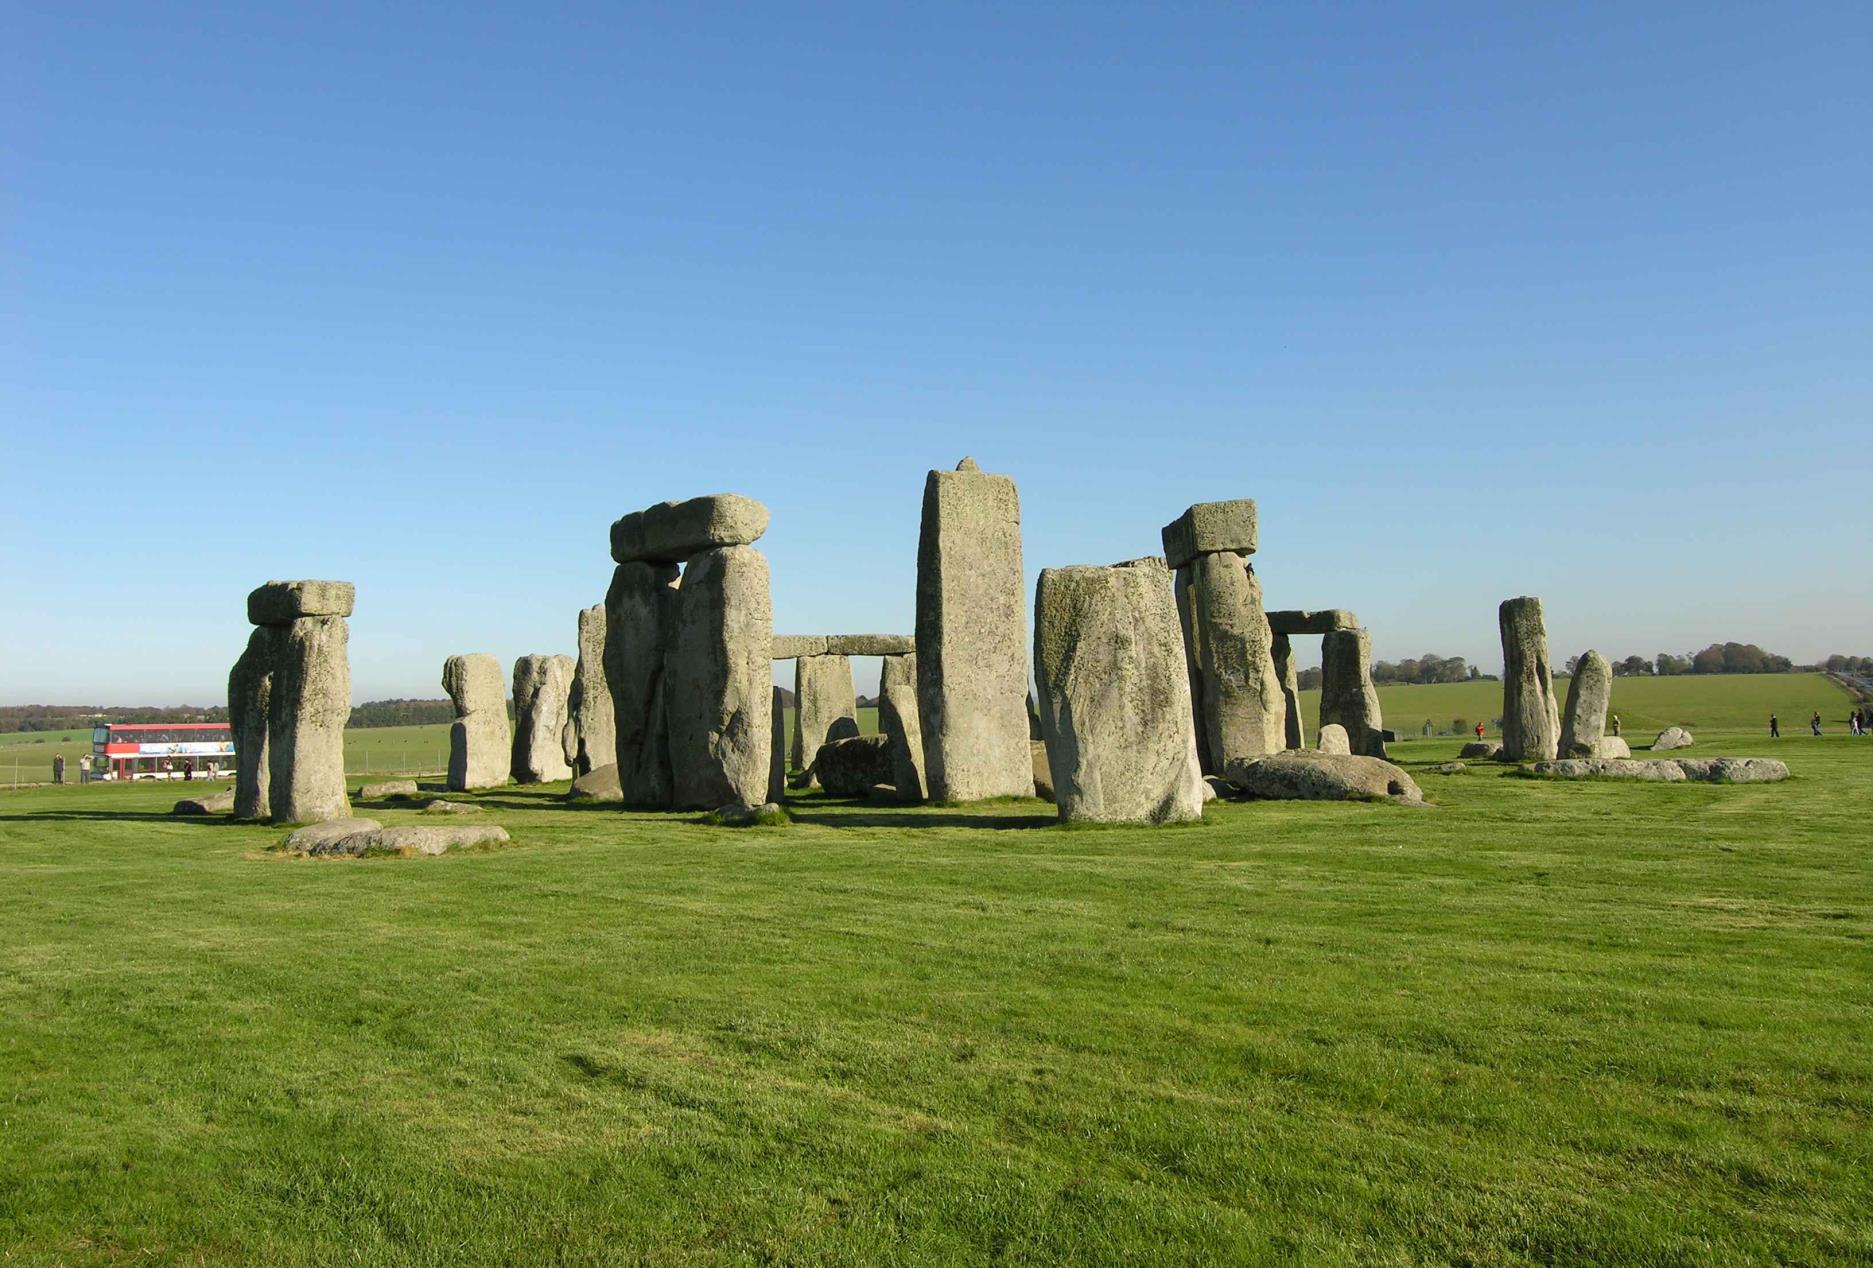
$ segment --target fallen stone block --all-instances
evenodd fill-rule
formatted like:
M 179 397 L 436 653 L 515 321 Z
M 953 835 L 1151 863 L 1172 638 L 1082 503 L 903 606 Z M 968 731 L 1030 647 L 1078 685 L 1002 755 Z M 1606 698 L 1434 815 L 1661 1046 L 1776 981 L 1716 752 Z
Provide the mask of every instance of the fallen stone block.
M 1605 759 L 1616 759 L 1629 758 L 1631 754 L 1630 746 L 1623 738 L 1616 736 L 1602 736 L 1591 745 L 1590 757 Z
M 362 845 L 356 851 L 337 848 L 354 837 L 359 837 L 383 827 L 379 821 L 361 816 L 328 820 L 297 829 L 287 836 L 286 847 L 309 855 L 333 852 L 351 853 L 362 852 Z
M 360 840 L 363 844 L 354 853 L 379 850 L 403 854 L 438 855 L 451 850 L 484 844 L 505 843 L 512 840 L 506 830 L 495 824 L 469 826 L 401 825 L 377 829 L 346 841 L 347 846 Z
M 570 798 L 606 802 L 621 802 L 623 798 L 618 765 L 614 763 L 595 768 L 574 780 L 568 794 Z
M 709 549 L 747 545 L 757 540 L 767 528 L 770 516 L 768 508 L 753 499 L 737 494 L 720 494 L 664 503 L 623 516 L 610 527 L 611 554 L 616 563 L 678 564 Z
M 450 801 L 445 799 L 432 799 L 423 808 L 423 813 L 434 815 L 457 815 L 482 813 L 482 807 L 473 804 Z
M 1778 759 L 1742 757 L 1724 757 L 1701 759 L 1667 759 L 1684 771 L 1687 778 L 1701 782 L 1728 783 L 1777 782 L 1787 779 L 1789 774 L 1786 764 Z
M 1684 782 L 1688 776 L 1675 761 L 1663 760 L 1580 759 L 1576 758 L 1535 762 L 1529 770 L 1537 777 L 1556 779 L 1617 779 L 1653 782 Z
M 360 800 L 380 800 L 395 797 L 413 797 L 419 792 L 415 780 L 403 779 L 360 785 L 357 795 Z
M 813 765 L 820 784 L 829 795 L 836 797 L 864 797 L 873 785 L 891 783 L 895 769 L 894 757 L 888 736 L 876 734 L 842 739 L 822 745 L 816 752 Z
M 1503 746 L 1498 742 L 1488 741 L 1472 741 L 1464 743 L 1458 757 L 1466 759 L 1494 759 L 1500 755 Z
M 1336 755 L 1305 751 L 1286 751 L 1275 755 L 1233 765 L 1224 773 L 1229 782 L 1250 797 L 1262 799 L 1390 801 L 1399 804 L 1415 805 L 1423 803 L 1422 791 L 1406 772 L 1384 759 L 1355 755 Z
M 1657 752 L 1689 747 L 1695 743 L 1693 735 L 1683 727 L 1673 726 L 1660 732 L 1652 745 L 1652 751 Z
M 171 814 L 179 816 L 191 816 L 227 813 L 234 809 L 236 796 L 233 788 L 180 799 L 173 806 Z
M 1350 755 L 1352 751 L 1349 738 L 1345 727 L 1337 723 L 1328 723 L 1320 727 L 1317 736 L 1316 752 L 1332 755 Z

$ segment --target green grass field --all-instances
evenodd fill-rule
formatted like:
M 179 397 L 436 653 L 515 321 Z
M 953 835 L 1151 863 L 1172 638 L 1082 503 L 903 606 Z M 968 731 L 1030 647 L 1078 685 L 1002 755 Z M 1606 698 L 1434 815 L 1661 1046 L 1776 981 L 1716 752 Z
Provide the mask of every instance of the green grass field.
M 1547 1263 L 1868 1263 L 1873 1253 L 1873 873 L 1865 827 L 1873 796 L 1873 740 L 1756 737 L 1706 726 L 1697 753 L 1774 753 L 1795 772 L 1787 784 L 1732 787 L 1540 783 L 1490 767 L 1436 776 L 1456 740 L 1399 746 L 1436 806 L 1213 803 L 1203 825 L 1171 830 L 1061 830 L 1041 803 L 904 810 L 803 800 L 792 827 L 739 831 L 558 801 L 551 790 L 498 789 L 477 798 L 515 845 L 432 860 L 302 861 L 267 854 L 277 829 L 165 816 L 174 787 L 99 785 L 0 792 L 0 1262 L 13 1263 Z M 365 806 L 387 823 L 415 812 Z

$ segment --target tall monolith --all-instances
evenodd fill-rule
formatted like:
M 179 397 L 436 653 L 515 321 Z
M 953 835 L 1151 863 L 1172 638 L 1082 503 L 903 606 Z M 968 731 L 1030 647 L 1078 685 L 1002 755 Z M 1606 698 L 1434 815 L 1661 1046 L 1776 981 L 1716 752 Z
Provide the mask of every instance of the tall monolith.
M 759 550 L 745 544 L 705 550 L 687 560 L 666 647 L 663 690 L 673 807 L 711 809 L 731 805 L 759 805 L 766 801 L 770 775 L 772 614 L 767 560 Z
M 1559 712 L 1553 688 L 1549 654 L 1541 601 L 1533 595 L 1504 600 L 1499 607 L 1499 624 L 1504 657 L 1501 759 L 1520 762 L 1552 760 L 1557 756 L 1560 729 Z
M 275 657 L 276 627 L 258 625 L 252 632 L 246 647 L 231 669 L 228 684 L 229 721 L 236 757 L 234 816 L 243 819 L 264 819 L 270 817 L 268 740 L 270 703 Z
M 855 689 L 849 656 L 824 654 L 798 657 L 795 662 L 795 710 L 792 744 L 792 761 L 795 769 L 808 771 L 820 747 L 827 743 L 859 734 Z M 809 780 L 809 786 L 817 783 L 816 777 Z
M 893 786 L 900 801 L 913 802 L 923 799 L 925 782 L 922 737 L 917 698 L 917 677 L 915 653 L 885 657 L 882 661 L 879 699 L 879 729 L 889 740 L 893 769 Z
M 1281 751 L 1285 746 L 1286 704 L 1274 666 L 1272 638 L 1264 613 L 1261 587 L 1248 560 L 1232 551 L 1200 553 L 1190 561 L 1203 695 L 1199 710 L 1210 758 L 1220 769 Z
M 1352 756 L 1386 757 L 1380 701 L 1371 677 L 1371 638 L 1367 629 L 1335 629 L 1322 635 L 1322 680 L 1318 725 L 1338 724 L 1345 730 Z
M 679 570 L 672 564 L 634 561 L 618 565 L 606 598 L 605 674 L 613 697 L 614 745 L 624 805 L 641 809 L 661 809 L 670 805 L 671 773 L 664 702 L 665 659 L 679 588 Z
M 511 762 L 511 731 L 506 702 L 506 685 L 499 660 L 486 652 L 451 656 L 444 663 L 441 682 L 457 713 L 451 727 L 447 787 L 456 791 L 498 786 L 507 783 Z
M 1559 758 L 1592 757 L 1599 756 L 1599 744 L 1604 735 L 1612 686 L 1612 674 L 1609 662 L 1596 650 L 1590 649 L 1579 658 L 1570 682 L 1560 730 L 1557 750 Z
M 605 668 L 607 621 L 605 604 L 601 603 L 579 611 L 577 622 L 578 651 L 569 702 L 576 740 L 572 765 L 581 775 L 616 762 L 615 706 Z
M 1301 711 L 1297 672 L 1290 635 L 1276 632 L 1272 637 L 1271 651 L 1274 671 L 1284 700 L 1284 748 L 1288 750 L 1301 750 L 1307 748 L 1304 721 Z
M 278 822 L 308 824 L 349 816 L 344 767 L 344 732 L 351 710 L 346 620 L 338 615 L 300 617 L 278 628 L 269 705 L 268 763 L 269 767 L 268 795 L 271 818 Z
M 918 698 L 928 796 L 941 802 L 1032 795 L 1033 779 L 1025 703 L 1028 673 L 1019 498 L 1012 478 L 983 472 L 967 457 L 954 471 L 931 471 L 926 480 L 919 542 L 916 605 Z
M 517 657 L 513 672 L 513 697 L 515 709 L 515 727 L 509 771 L 517 784 L 534 784 L 572 778 L 572 772 L 566 760 L 562 735 L 567 717 L 567 704 L 575 665 L 571 658 L 563 655 L 536 654 Z

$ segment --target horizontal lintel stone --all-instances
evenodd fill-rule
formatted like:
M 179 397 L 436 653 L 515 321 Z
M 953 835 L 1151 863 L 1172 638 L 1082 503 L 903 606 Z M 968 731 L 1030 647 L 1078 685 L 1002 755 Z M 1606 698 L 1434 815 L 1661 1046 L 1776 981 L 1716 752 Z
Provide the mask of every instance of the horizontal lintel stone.
M 270 581 L 250 592 L 247 602 L 249 622 L 255 625 L 284 625 L 302 617 L 323 616 L 349 617 L 354 610 L 355 588 L 351 582 L 320 580 Z
M 1266 615 L 1272 633 L 1290 635 L 1313 635 L 1358 628 L 1358 619 L 1352 611 L 1333 609 L 1329 610 L 1270 610 Z
M 1226 552 L 1247 555 L 1257 552 L 1257 532 L 1256 503 L 1251 498 L 1226 501 L 1194 504 L 1177 519 L 1162 529 L 1162 540 L 1167 565 L 1174 570 L 1189 564 L 1197 555 Z
M 610 532 L 611 553 L 615 562 L 680 563 L 706 550 L 752 543 L 763 534 L 769 522 L 769 511 L 762 503 L 738 494 L 720 494 L 662 503 L 624 516 L 613 523 Z

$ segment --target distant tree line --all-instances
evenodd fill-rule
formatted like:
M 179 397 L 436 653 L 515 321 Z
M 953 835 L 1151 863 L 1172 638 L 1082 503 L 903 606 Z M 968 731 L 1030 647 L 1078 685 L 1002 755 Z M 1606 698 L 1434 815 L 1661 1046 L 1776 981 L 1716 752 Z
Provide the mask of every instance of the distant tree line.
M 1799 670 L 1815 670 L 1816 666 L 1798 666 L 1788 657 L 1768 652 L 1753 643 L 1714 643 L 1702 650 L 1678 655 L 1660 651 L 1651 661 L 1636 654 L 1612 663 L 1613 675 L 1624 677 L 1653 676 L 1676 676 L 1696 674 L 1741 674 L 1784 673 Z M 1568 669 L 1571 674 L 1578 657 L 1569 659 Z
M 1427 653 L 1415 658 L 1408 658 L 1398 662 L 1378 661 L 1370 668 L 1374 684 L 1427 684 L 1460 682 L 1485 678 L 1476 667 L 1471 665 L 1462 656 L 1448 657 Z M 1300 690 L 1319 689 L 1322 679 L 1322 669 L 1315 667 L 1301 670 L 1297 673 L 1297 684 Z
M 391 699 L 367 702 L 353 708 L 347 726 L 353 728 L 374 728 L 446 724 L 452 722 L 455 716 L 453 704 L 447 699 Z
M 51 705 L 21 705 L 17 706 L 0 706 L 0 732 L 39 732 L 87 729 L 104 722 L 139 723 L 223 722 L 227 720 L 226 705 L 157 707 L 147 706 L 127 707 Z
M 1828 656 L 1822 666 L 1828 672 L 1866 675 L 1873 674 L 1873 656 L 1845 655 L 1836 653 Z

